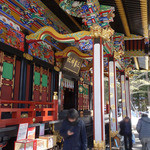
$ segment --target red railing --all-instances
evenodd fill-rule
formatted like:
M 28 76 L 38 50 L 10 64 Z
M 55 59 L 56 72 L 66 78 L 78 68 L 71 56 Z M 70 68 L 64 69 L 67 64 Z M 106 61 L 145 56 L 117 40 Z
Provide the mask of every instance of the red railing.
M 29 124 L 42 122 L 51 121 L 57 120 L 58 108 L 58 102 L 57 100 L 53 100 L 53 102 L 42 102 L 24 101 L 6 100 L 0 100 L 1 107 L 0 108 L 0 127 L 4 127 L 8 126 L 15 125 L 22 123 L 29 123 Z M 3 113 L 5 113 L 8 112 L 11 114 L 11 118 L 6 118 L 2 119 L 2 118 Z M 18 105 L 24 104 L 24 108 L 18 108 Z M 3 105 L 7 106 L 8 104 L 12 108 L 2 107 Z M 39 116 L 36 115 L 36 112 L 41 112 L 41 115 Z

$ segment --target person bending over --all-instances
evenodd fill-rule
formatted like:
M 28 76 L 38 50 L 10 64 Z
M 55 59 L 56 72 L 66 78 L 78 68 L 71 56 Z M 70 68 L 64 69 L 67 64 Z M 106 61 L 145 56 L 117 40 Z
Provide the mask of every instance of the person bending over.
M 73 109 L 70 109 L 68 112 L 67 117 L 63 122 L 61 127 L 60 134 L 64 139 L 63 148 L 63 150 L 86 150 L 87 148 L 87 138 L 85 126 L 84 122 L 80 119 L 79 120 L 79 115 L 77 110 Z

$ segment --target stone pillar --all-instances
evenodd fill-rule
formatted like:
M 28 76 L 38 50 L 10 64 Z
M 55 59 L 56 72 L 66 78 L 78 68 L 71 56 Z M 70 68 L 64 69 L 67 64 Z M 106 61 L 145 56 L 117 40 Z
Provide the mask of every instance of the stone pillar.
M 105 131 L 104 114 L 104 72 L 103 55 L 103 50 L 102 39 L 100 38 L 96 38 L 98 39 L 94 39 L 93 54 L 93 76 L 94 74 L 93 81 L 93 99 L 94 121 L 94 147 L 100 149 L 105 149 Z

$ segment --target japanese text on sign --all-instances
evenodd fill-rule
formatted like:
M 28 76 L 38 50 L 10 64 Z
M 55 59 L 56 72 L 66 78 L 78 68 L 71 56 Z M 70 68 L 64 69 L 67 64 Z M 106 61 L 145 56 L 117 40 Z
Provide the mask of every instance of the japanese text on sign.
M 78 74 L 82 63 L 82 59 L 77 56 L 76 54 L 72 53 L 67 59 L 65 65 L 64 64 L 64 69 L 72 72 L 76 74 Z

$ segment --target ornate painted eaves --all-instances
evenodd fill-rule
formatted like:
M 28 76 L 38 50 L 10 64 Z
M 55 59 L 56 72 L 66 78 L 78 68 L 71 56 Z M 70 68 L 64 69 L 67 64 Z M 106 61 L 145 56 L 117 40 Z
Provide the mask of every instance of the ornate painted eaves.
M 103 29 L 103 27 L 102 29 L 99 25 L 96 25 L 92 26 L 90 31 L 81 31 L 69 34 L 61 34 L 59 33 L 51 27 L 50 26 L 46 26 L 39 29 L 36 33 L 28 35 L 27 37 L 26 35 L 26 38 L 29 43 L 32 42 L 44 40 L 45 38 L 49 36 L 54 38 L 56 40 L 63 43 L 64 42 L 66 43 L 73 42 L 85 39 L 97 38 L 99 37 L 103 38 L 103 40 L 109 41 L 111 36 L 114 34 L 114 30 L 113 30 L 110 28 Z
M 37 33 L 31 34 L 28 36 L 26 38 L 29 43 L 32 42 L 44 40 L 46 37 L 50 36 L 54 38 L 56 40 L 63 43 L 64 42 L 66 43 L 78 41 L 81 39 L 84 39 L 91 38 L 90 35 L 92 34 L 88 31 L 82 31 L 74 33 L 68 34 L 61 34 L 59 33 L 51 27 L 50 26 L 47 26 L 43 27 L 36 32 Z
M 64 50 L 56 53 L 55 54 L 56 59 L 63 58 L 67 58 L 70 53 L 74 53 L 78 56 L 83 59 L 92 59 L 92 56 L 90 56 L 87 54 L 83 53 L 80 51 L 75 47 L 68 47 Z

